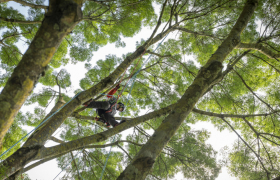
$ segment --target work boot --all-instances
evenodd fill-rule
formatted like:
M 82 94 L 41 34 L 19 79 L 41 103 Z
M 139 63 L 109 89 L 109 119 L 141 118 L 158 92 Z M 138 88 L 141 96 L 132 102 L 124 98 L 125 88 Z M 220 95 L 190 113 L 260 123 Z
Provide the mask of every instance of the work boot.
M 108 127 L 112 126 L 107 122 L 104 124 Z
M 125 122 L 126 122 L 126 120 L 122 120 L 122 121 L 118 123 L 113 127 L 115 127 Z
M 83 104 L 84 106 L 88 106 L 93 100 L 92 97 L 91 99 L 87 101 L 84 103 Z

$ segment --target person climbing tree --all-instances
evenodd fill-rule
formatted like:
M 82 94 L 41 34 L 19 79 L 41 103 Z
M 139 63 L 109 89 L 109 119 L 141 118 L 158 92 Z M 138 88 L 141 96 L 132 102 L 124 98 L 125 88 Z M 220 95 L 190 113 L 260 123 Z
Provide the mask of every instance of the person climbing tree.
M 117 98 L 113 96 L 117 91 L 120 87 L 119 83 L 117 86 L 110 91 L 107 95 L 107 96 L 109 99 L 109 101 L 93 101 L 93 99 L 91 99 L 83 104 L 85 106 L 88 108 L 96 108 L 96 111 L 99 117 L 100 118 L 96 118 L 96 120 L 101 122 L 105 123 L 107 127 L 110 127 L 111 124 L 114 127 L 120 124 L 125 122 L 125 120 L 122 120 L 120 123 L 115 120 L 114 115 L 115 115 L 117 110 L 121 112 L 125 109 L 125 108 L 124 104 L 120 102 L 118 104 L 117 101 L 118 100 Z

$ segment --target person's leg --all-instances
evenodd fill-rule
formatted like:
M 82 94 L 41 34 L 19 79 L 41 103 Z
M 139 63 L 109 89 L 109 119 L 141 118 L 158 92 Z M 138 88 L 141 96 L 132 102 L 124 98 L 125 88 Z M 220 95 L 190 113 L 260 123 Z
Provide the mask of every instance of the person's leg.
M 101 117 L 96 120 L 99 121 L 103 123 L 108 127 L 110 127 L 110 125 L 108 121 L 104 115 L 105 114 L 105 110 L 99 109 L 97 109 L 98 116 Z
M 110 108 L 110 106 L 109 102 L 105 101 L 91 101 L 93 102 L 89 102 L 91 103 L 85 107 L 90 108 L 102 109 L 106 110 Z
M 104 113 L 102 117 L 104 117 L 107 122 L 114 127 L 114 126 L 118 124 L 118 123 L 112 115 L 108 113 Z

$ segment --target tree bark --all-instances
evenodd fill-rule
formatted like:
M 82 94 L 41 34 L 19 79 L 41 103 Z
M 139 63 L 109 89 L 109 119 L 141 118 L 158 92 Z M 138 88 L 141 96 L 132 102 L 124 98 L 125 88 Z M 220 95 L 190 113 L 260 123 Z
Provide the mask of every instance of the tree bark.
M 262 44 L 246 43 L 240 43 L 237 47 L 237 48 L 242 49 L 247 49 L 256 50 L 262 53 L 268 57 L 272 59 L 276 58 L 280 58 L 280 54 L 275 53 L 266 47 L 265 48 Z
M 46 14 L 41 26 L 35 36 L 29 47 L 25 53 L 6 84 L 0 95 L 0 148 L 1 148 L 3 139 L 6 133 L 13 122 L 15 116 L 18 112 L 22 105 L 30 94 L 44 69 L 50 61 L 59 45 L 66 35 L 72 31 L 72 30 L 82 17 L 81 2 L 72 0 L 59 0 L 55 1 L 50 1 L 49 12 Z
M 241 14 L 233 28 L 228 36 L 217 50 L 207 62 L 205 66 L 201 68 L 197 76 L 192 84 L 191 84 L 182 97 L 175 105 L 174 109 L 172 111 L 165 119 L 153 135 L 148 141 L 141 149 L 131 162 L 121 174 L 118 178 L 118 180 L 127 180 L 131 179 L 140 180 L 145 179 L 152 167 L 157 157 L 168 142 L 175 133 L 189 113 L 191 112 L 195 104 L 211 85 L 215 84 L 218 80 L 222 70 L 222 63 L 228 54 L 237 46 L 240 41 L 240 35 L 246 26 L 258 4 L 258 0 L 248 0 L 245 5 Z

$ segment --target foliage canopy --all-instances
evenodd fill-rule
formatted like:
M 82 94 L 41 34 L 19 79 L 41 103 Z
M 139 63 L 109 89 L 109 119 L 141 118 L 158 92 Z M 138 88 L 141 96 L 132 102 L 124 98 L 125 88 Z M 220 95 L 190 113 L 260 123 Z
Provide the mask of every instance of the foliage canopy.
M 180 111 L 177 105 L 187 106 L 199 96 L 190 113 L 173 133 L 165 134 L 169 139 L 156 157 L 146 179 L 170 179 L 180 172 L 188 179 L 215 179 L 219 175 L 221 167 L 225 166 L 231 175 L 241 180 L 249 179 L 256 180 L 275 179 L 280 177 L 279 149 L 280 141 L 280 124 L 279 113 L 280 95 L 279 91 L 280 53 L 280 2 L 276 0 L 206 0 L 121 0 L 107 1 L 87 0 L 82 5 L 83 17 L 65 38 L 61 41 L 49 63 L 30 96 L 24 100 L 24 106 L 36 105 L 33 111 L 17 113 L 3 141 L 2 152 L 6 150 L 26 133 L 24 126 L 37 127 L 48 115 L 45 110 L 51 108 L 55 111 L 60 107 L 53 106 L 70 101 L 74 93 L 83 92 L 88 93 L 74 103 L 72 112 L 62 109 L 61 114 L 52 118 L 32 135 L 23 146 L 31 152 L 40 150 L 41 154 L 36 154 L 28 161 L 40 160 L 37 165 L 57 157 L 59 168 L 72 161 L 70 168 L 62 179 L 98 179 L 102 171 L 109 147 L 116 133 L 113 151 L 108 162 L 103 179 L 121 179 L 127 167 L 134 163 L 139 155 L 146 151 L 146 146 L 157 133 L 168 128 L 163 124 L 168 122 L 169 115 Z M 28 14 L 24 14 L 21 9 L 13 9 L 7 0 L 0 5 L 0 27 L 1 33 L 0 46 L 0 89 L 9 85 L 8 79 L 23 57 L 22 42 L 28 47 L 34 38 L 41 35 L 36 34 L 47 16 L 48 2 L 41 0 L 16 1 L 28 8 Z M 99 93 L 106 93 L 119 82 L 122 72 L 125 78 L 121 84 L 124 91 L 120 100 L 124 102 L 131 96 L 126 109 L 122 114 L 129 123 L 110 131 L 100 124 L 95 123 L 96 113 L 92 110 L 79 107 L 89 96 L 98 100 L 103 100 Z M 210 122 L 220 131 L 227 129 L 237 134 L 238 139 L 232 147 L 225 147 L 222 151 L 223 161 L 217 161 L 217 151 L 206 142 L 211 134 L 206 130 L 195 131 L 190 125 L 201 121 Z M 198 91 L 193 93 L 190 98 L 184 100 L 187 91 L 208 67 L 209 61 L 220 48 L 230 49 L 231 45 L 235 47 L 221 61 L 222 69 L 217 78 L 210 82 L 205 91 L 200 95 Z M 100 48 L 112 43 L 121 50 L 126 48 L 125 38 L 133 37 L 143 29 L 148 27 L 154 30 L 149 39 L 136 40 L 135 52 L 127 52 L 121 57 L 108 53 L 105 58 L 97 60 L 92 57 Z M 19 144 L 3 157 L 1 173 L 8 166 L 9 177 L 18 177 L 19 174 L 29 170 L 22 161 L 8 164 L 22 149 Z M 245 7 L 255 3 L 258 4 L 247 24 L 239 37 L 235 38 L 230 44 L 224 45 L 235 26 L 247 13 Z M 79 87 L 72 88 L 71 77 L 76 75 L 66 69 L 70 64 L 83 64 L 86 70 L 84 78 L 80 79 Z M 134 73 L 139 70 L 151 54 L 152 56 L 132 83 L 125 84 Z M 49 149 L 43 147 L 49 139 L 61 144 Z M 156 52 L 152 51 L 157 47 L 156 42 L 160 41 L 169 33 L 167 40 L 160 45 Z M 51 135 L 60 128 L 59 140 Z M 63 147 L 64 141 L 67 145 L 73 142 L 69 151 Z M 131 127 L 129 134 L 117 134 Z M 54 127 L 48 124 L 56 121 L 62 122 Z M 52 133 L 46 133 L 41 129 L 51 129 Z M 137 60 L 143 53 L 143 58 L 138 65 Z M 153 144 L 154 148 L 164 143 L 158 142 L 160 144 Z M 84 145 L 75 145 L 78 140 Z M 87 141 L 91 137 L 98 140 Z M 161 6 L 159 13 L 154 12 Z M 18 168 L 14 173 L 12 167 Z M 35 145 L 41 148 L 32 149 Z M 78 68 L 75 73 L 81 73 Z M 174 119 L 174 125 L 179 120 Z M 203 83 L 196 85 L 202 87 Z M 38 140 L 38 144 L 32 142 Z

